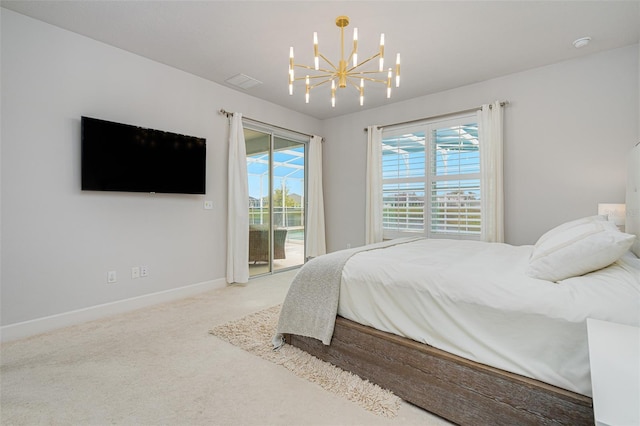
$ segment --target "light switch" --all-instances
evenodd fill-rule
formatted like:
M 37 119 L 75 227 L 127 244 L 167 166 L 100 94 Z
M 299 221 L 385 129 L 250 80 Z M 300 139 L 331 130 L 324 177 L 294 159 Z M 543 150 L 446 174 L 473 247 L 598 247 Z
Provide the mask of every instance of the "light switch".
M 213 202 L 209 200 L 208 200 L 204 202 L 204 209 L 209 210 L 213 209 Z

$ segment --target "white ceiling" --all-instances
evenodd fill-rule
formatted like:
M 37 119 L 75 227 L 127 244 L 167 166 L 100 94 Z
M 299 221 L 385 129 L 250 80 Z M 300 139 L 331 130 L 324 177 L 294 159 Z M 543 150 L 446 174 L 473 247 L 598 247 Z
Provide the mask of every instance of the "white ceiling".
M 232 88 L 225 80 L 241 72 L 264 83 L 242 92 L 323 119 L 445 90 L 609 49 L 635 44 L 640 38 L 640 1 L 287 1 L 128 1 L 74 0 L 16 1 L 1 0 L 0 4 L 4 7 L 191 73 Z M 349 87 L 338 91 L 336 107 L 331 109 L 329 87 L 312 90 L 310 104 L 304 103 L 304 85 L 297 86 L 293 96 L 289 96 L 287 76 L 289 46 L 294 46 L 297 63 L 312 64 L 312 33 L 318 31 L 321 52 L 332 61 L 338 62 L 340 41 L 335 19 L 339 15 L 349 15 L 351 23 L 345 32 L 345 48 L 349 54 L 353 27 L 357 27 L 359 35 L 359 55 L 361 59 L 376 53 L 381 31 L 385 34 L 387 66 L 399 51 L 402 57 L 402 83 L 389 100 L 385 98 L 385 87 L 367 86 L 364 107 L 360 107 L 356 89 Z M 593 41 L 586 47 L 577 50 L 571 43 L 582 36 L 590 36 Z

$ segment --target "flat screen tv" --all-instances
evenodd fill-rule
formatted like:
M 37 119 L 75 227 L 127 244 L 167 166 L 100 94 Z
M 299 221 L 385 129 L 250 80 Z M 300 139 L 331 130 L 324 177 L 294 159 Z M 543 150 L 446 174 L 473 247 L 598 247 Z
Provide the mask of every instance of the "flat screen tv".
M 206 139 L 107 121 L 83 116 L 81 120 L 81 182 L 82 190 L 95 191 L 108 191 L 164 193 L 205 194 L 206 160 Z

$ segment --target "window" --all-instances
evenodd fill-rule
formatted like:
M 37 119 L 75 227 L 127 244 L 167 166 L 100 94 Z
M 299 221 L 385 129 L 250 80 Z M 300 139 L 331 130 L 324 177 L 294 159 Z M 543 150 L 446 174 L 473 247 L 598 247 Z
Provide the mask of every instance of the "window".
M 393 238 L 417 233 L 430 237 L 463 238 L 478 239 L 480 235 L 481 212 L 480 207 L 480 162 L 477 118 L 475 114 L 443 121 L 427 122 L 409 127 L 391 129 L 383 131 L 382 144 L 383 218 L 384 239 Z

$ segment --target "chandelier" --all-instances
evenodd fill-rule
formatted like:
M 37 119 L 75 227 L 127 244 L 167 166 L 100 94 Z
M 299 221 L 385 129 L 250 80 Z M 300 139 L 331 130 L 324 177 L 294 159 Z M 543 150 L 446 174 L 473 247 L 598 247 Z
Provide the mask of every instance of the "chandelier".
M 391 97 L 391 87 L 393 76 L 392 68 L 384 69 L 384 33 L 380 37 L 380 45 L 377 53 L 361 62 L 358 62 L 358 30 L 354 27 L 353 38 L 353 48 L 349 57 L 345 60 L 344 29 L 349 23 L 349 17 L 340 15 L 336 20 L 336 25 L 340 28 L 341 48 L 341 55 L 337 66 L 319 52 L 317 32 L 313 32 L 314 56 L 314 66 L 299 64 L 294 63 L 294 56 L 293 47 L 290 47 L 289 64 L 289 94 L 293 95 L 293 82 L 305 80 L 305 102 L 309 103 L 311 89 L 327 83 L 331 83 L 331 106 L 335 107 L 336 90 L 344 88 L 349 84 L 355 87 L 359 93 L 361 107 L 364 103 L 364 87 L 365 81 L 386 84 L 387 99 Z M 395 86 L 399 88 L 400 78 L 400 53 L 396 55 L 395 72 Z M 295 77 L 294 67 L 303 68 L 312 72 L 301 77 Z M 365 70 L 365 65 L 378 58 L 378 70 Z M 320 57 L 327 63 L 326 67 L 320 67 Z

